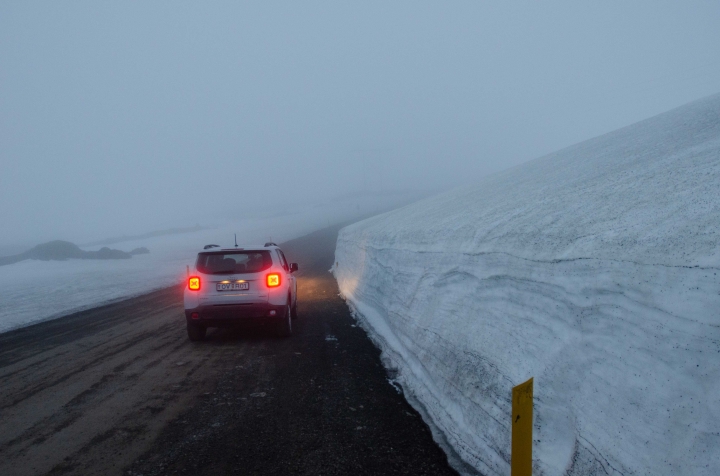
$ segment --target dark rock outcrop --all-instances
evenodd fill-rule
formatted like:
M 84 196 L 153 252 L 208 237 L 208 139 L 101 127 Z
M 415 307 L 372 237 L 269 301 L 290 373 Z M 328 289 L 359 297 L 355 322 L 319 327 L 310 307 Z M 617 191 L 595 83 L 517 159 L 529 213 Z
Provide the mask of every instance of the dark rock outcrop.
M 80 259 L 84 257 L 85 252 L 76 245 L 66 241 L 57 240 L 38 245 L 31 249 L 20 255 L 26 257 L 23 259 L 54 260 L 64 260 L 72 258 Z
M 112 249 L 104 247 L 97 251 L 83 252 L 86 254 L 81 258 L 86 259 L 128 259 L 132 257 L 131 254 L 120 250 Z
M 146 248 L 137 248 L 130 253 L 119 250 L 104 247 L 97 251 L 84 251 L 74 244 L 66 241 L 58 240 L 38 245 L 27 251 L 17 255 L 4 257 L 0 258 L 0 266 L 14 263 L 28 259 L 33 259 L 47 261 L 51 260 L 62 261 L 69 259 L 130 259 L 133 254 L 139 254 L 150 253 Z

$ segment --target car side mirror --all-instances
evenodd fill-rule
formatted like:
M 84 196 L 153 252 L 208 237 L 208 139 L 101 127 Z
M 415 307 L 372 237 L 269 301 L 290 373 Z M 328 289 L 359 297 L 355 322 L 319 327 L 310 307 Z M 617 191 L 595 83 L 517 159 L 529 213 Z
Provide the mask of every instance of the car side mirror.
M 294 272 L 298 271 L 299 268 L 297 263 L 291 263 L 290 265 L 290 269 L 291 273 Z

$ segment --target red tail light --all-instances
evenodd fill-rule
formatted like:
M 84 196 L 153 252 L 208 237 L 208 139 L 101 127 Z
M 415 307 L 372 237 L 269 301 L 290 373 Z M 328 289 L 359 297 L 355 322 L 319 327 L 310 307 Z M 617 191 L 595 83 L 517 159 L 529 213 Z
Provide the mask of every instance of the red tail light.
M 280 275 L 276 273 L 272 273 L 267 275 L 266 280 L 267 286 L 271 288 L 280 286 L 281 280 Z
M 193 276 L 188 278 L 188 289 L 191 290 L 196 291 L 200 290 L 201 286 L 201 282 L 200 278 L 196 276 Z

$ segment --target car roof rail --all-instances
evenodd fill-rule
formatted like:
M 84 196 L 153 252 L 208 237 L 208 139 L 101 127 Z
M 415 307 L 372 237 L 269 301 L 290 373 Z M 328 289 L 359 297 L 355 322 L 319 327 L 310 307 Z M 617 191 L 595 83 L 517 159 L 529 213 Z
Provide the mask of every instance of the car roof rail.
M 272 242 L 266 242 L 264 246 L 266 247 L 275 246 L 279 246 L 276 243 Z
M 207 244 L 209 245 L 205 245 L 203 249 L 205 250 L 217 247 L 219 248 L 221 246 L 214 244 Z

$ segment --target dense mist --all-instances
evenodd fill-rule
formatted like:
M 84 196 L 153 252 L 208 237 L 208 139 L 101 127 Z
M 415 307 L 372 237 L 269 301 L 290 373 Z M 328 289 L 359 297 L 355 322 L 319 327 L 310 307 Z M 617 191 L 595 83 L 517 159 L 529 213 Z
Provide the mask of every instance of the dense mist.
M 172 2 L 3 2 L 0 13 L 0 246 L 64 239 L 80 242 L 174 227 L 213 225 L 248 216 L 289 212 L 346 197 L 400 191 L 428 193 L 458 185 L 642 119 L 720 90 L 720 2 L 679 2 L 495 2 Z

